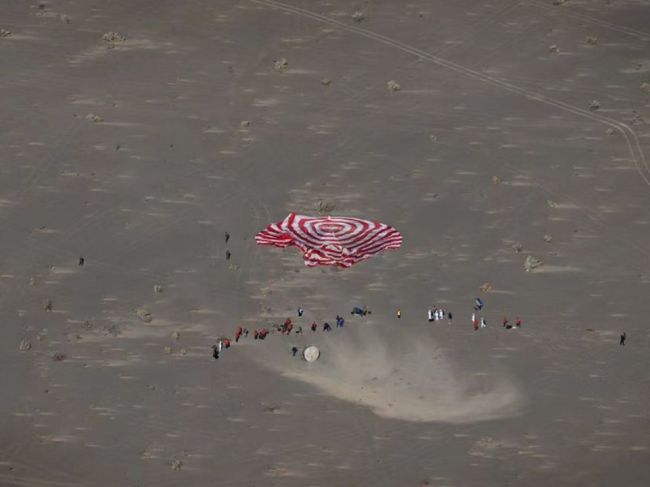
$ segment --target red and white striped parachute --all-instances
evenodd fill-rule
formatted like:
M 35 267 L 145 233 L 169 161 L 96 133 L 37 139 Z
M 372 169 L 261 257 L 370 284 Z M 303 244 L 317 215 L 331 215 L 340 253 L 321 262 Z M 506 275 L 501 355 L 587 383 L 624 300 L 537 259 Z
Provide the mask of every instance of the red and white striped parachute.
M 396 249 L 401 246 L 402 236 L 397 230 L 383 223 L 348 217 L 312 217 L 291 213 L 282 221 L 271 225 L 256 235 L 255 239 L 258 245 L 269 245 L 280 247 L 296 246 L 302 251 L 305 265 L 309 267 L 320 265 L 332 265 L 347 268 L 386 249 Z

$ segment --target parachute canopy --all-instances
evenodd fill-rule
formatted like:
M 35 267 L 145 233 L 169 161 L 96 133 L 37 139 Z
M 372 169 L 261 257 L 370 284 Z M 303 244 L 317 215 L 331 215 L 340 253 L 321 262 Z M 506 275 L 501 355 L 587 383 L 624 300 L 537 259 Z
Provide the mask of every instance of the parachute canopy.
M 332 265 L 347 268 L 384 250 L 400 248 L 402 241 L 402 236 L 397 230 L 383 223 L 348 217 L 312 217 L 290 213 L 284 220 L 271 225 L 256 235 L 255 239 L 258 245 L 269 245 L 280 247 L 297 246 L 302 252 L 305 265 L 309 267 L 321 265 Z

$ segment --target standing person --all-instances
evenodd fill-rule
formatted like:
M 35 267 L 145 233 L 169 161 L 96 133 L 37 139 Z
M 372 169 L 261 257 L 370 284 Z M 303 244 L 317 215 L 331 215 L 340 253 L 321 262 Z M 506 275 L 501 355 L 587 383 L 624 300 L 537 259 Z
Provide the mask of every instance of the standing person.
M 227 244 L 230 238 L 230 234 L 227 232 L 225 232 L 225 241 Z
M 475 313 L 473 313 L 472 316 L 472 324 L 475 331 L 477 331 L 479 328 L 479 323 L 476 317 Z
M 522 320 L 518 317 L 517 316 L 515 325 L 518 329 L 521 326 L 522 322 Z
M 428 319 L 428 320 L 430 323 L 434 320 L 433 311 L 432 309 L 429 309 L 427 313 Z
M 329 332 L 330 330 L 331 332 L 331 327 L 328 322 L 325 322 L 323 325 L 323 331 Z
M 247 338 L 249 334 L 249 330 L 246 328 L 244 328 L 244 337 L 246 337 Z
M 451 312 L 448 312 L 448 319 L 450 323 L 453 321 L 453 316 Z
M 302 326 L 299 326 L 296 332 L 297 335 L 302 335 L 303 333 L 303 331 Z
M 223 345 L 226 349 L 231 347 L 231 340 L 228 338 L 224 338 L 223 341 Z
M 487 321 L 482 316 L 480 323 L 480 327 L 482 328 L 486 328 L 487 326 Z
M 290 322 L 286 327 L 286 332 L 288 336 L 291 332 L 293 328 L 293 324 Z
M 297 310 L 298 316 L 301 317 L 302 317 L 304 312 L 303 308 L 299 307 Z
M 398 319 L 401 319 L 401 309 L 398 308 L 396 312 L 396 315 Z
M 311 330 L 312 332 L 316 332 L 317 328 L 317 323 L 315 322 L 314 321 L 311 325 Z
M 484 305 L 483 301 L 479 298 L 475 298 L 475 304 L 474 309 L 477 311 L 479 311 L 483 309 Z
M 512 325 L 510 325 L 508 320 L 507 317 L 504 317 L 503 320 L 503 327 L 507 329 L 512 329 Z
M 235 337 L 235 341 L 237 344 L 243 332 L 243 330 L 241 326 L 238 326 L 236 330 Z
M 625 345 L 626 338 L 626 334 L 624 331 L 620 336 L 620 340 L 619 344 L 622 346 Z
M 214 360 L 219 359 L 219 353 L 218 349 L 216 345 L 214 345 L 212 346 L 213 352 L 213 358 L 216 359 Z
M 257 340 L 259 339 L 259 333 L 257 329 L 255 329 L 254 332 L 254 339 Z
M 293 358 L 294 357 L 295 357 L 298 351 L 298 348 L 295 346 L 293 346 L 291 350 Z

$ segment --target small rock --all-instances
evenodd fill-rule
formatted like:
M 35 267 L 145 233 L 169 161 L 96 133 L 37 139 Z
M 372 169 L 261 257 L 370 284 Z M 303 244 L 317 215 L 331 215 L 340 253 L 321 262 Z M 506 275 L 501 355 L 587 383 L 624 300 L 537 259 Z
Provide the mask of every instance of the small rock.
M 6 38 L 11 36 L 12 34 L 13 33 L 9 30 L 5 29 L 0 29 L 0 38 Z
M 547 234 L 546 233 L 543 237 L 543 239 L 546 243 L 550 243 L 553 240 L 551 235 Z
M 524 267 L 526 272 L 530 272 L 534 269 L 539 267 L 543 265 L 543 262 L 539 259 L 530 255 L 528 256 L 527 256 L 524 263 Z
M 53 307 L 53 303 L 51 299 L 46 299 L 43 304 L 43 309 L 48 312 L 52 311 Z
M 616 130 L 615 129 L 610 127 L 606 130 L 606 134 L 609 136 L 613 136 L 616 132 Z
M 71 22 L 71 18 L 67 15 L 65 14 L 63 14 L 59 17 L 61 21 L 62 22 L 66 24 L 68 24 Z
M 52 357 L 54 361 L 64 361 L 67 357 L 67 355 L 63 353 L 59 352 L 57 352 Z
M 187 350 L 185 348 L 181 348 L 179 351 L 179 354 L 183 356 L 185 356 L 187 354 Z
M 429 137 L 430 141 L 434 143 L 438 140 L 436 135 L 430 135 Z
M 493 176 L 492 179 L 493 184 L 495 185 L 499 185 L 502 181 L 498 176 Z
M 590 103 L 589 108 L 590 111 L 595 111 L 599 109 L 600 109 L 601 105 L 599 101 L 598 100 L 594 100 Z
M 522 252 L 523 248 L 523 245 L 519 243 L 515 243 L 510 247 L 517 253 L 518 253 Z
M 138 318 L 142 321 L 146 323 L 150 323 L 152 320 L 152 316 L 150 312 L 149 312 L 145 309 L 138 309 L 136 312 Z
M 251 124 L 251 122 L 247 120 L 245 120 L 240 122 L 240 127 L 243 128 L 248 128 Z
M 319 199 L 316 206 L 317 211 L 322 214 L 326 214 L 331 212 L 335 209 L 335 205 L 333 203 L 327 202 L 321 199 Z
M 172 347 L 170 346 L 165 346 L 164 348 L 164 352 L 167 354 L 171 354 L 172 352 Z
M 493 288 L 492 284 L 488 282 L 485 283 L 478 288 L 483 292 L 490 292 Z
M 282 59 L 275 60 L 274 63 L 274 68 L 278 71 L 282 71 L 288 68 L 288 62 L 286 58 L 280 58 Z
M 92 323 L 88 320 L 85 320 L 82 326 L 84 329 L 89 330 L 93 327 Z
M 108 33 L 103 34 L 102 38 L 104 41 L 112 43 L 123 42 L 127 39 L 123 36 L 114 32 L 106 32 Z
M 94 123 L 102 122 L 103 120 L 103 118 L 97 115 L 92 113 L 87 113 L 89 114 L 85 115 L 85 119 Z
M 547 200 L 547 203 L 549 207 L 554 208 L 558 208 L 559 205 L 555 202 L 551 200 Z
M 354 12 L 352 16 L 352 19 L 357 22 L 362 22 L 365 18 L 365 16 L 363 12 L 359 10 L 358 10 Z
M 559 47 L 556 45 L 551 45 L 550 47 L 549 45 L 548 51 L 551 53 L 559 53 Z
M 177 341 L 179 340 L 180 336 L 180 332 L 178 331 L 174 331 L 172 334 L 172 338 Z
M 155 284 L 153 288 L 154 289 L 154 293 L 158 294 L 163 292 L 163 287 L 161 285 Z
M 179 471 L 183 467 L 183 463 L 181 460 L 177 459 L 174 459 L 170 464 L 171 469 L 174 471 Z
M 640 86 L 640 90 L 645 93 L 650 94 L 650 82 L 643 82 Z
M 389 80 L 386 84 L 386 86 L 389 91 L 396 92 L 401 90 L 401 86 L 397 82 L 393 80 Z
M 321 81 L 321 84 L 324 86 L 330 86 L 332 82 L 331 80 L 327 78 L 323 78 Z
M 22 340 L 19 345 L 19 351 L 28 351 L 32 349 L 32 343 L 26 340 Z
M 595 36 L 586 36 L 585 40 L 587 44 L 592 45 L 597 45 L 598 41 L 598 38 Z

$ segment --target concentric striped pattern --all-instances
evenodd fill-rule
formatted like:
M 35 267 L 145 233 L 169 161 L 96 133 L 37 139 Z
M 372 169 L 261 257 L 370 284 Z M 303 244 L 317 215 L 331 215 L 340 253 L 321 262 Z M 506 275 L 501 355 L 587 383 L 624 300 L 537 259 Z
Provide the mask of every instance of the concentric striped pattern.
M 382 223 L 347 217 L 321 217 L 317 218 L 291 213 L 283 221 L 270 225 L 255 236 L 257 244 L 281 247 L 296 246 L 302 251 L 305 265 L 309 267 L 320 265 L 334 265 L 347 268 L 384 250 L 400 248 L 402 241 L 402 236 L 396 229 Z

